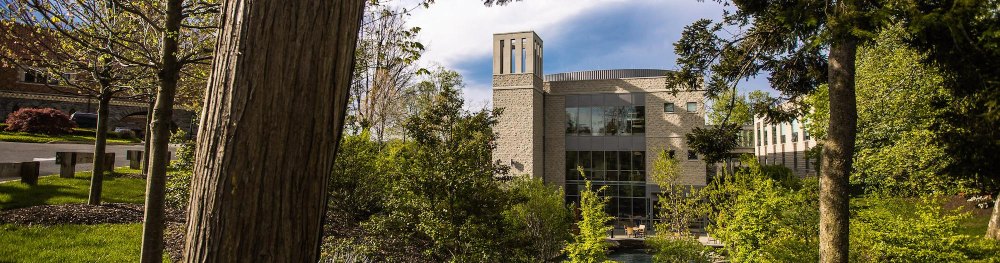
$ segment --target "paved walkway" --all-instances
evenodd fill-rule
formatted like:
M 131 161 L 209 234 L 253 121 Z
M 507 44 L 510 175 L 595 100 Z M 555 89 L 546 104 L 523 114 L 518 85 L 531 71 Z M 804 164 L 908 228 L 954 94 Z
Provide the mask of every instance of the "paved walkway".
M 59 174 L 59 167 L 55 162 L 55 156 L 56 152 L 93 152 L 94 148 L 93 144 L 56 144 L 34 143 L 0 142 L 0 162 L 15 162 L 36 161 L 40 161 L 40 175 Z M 107 152 L 115 152 L 115 166 L 126 166 L 128 163 L 126 159 L 126 150 L 144 150 L 141 144 L 136 145 L 108 145 Z M 88 171 L 92 170 L 92 164 L 81 163 L 76 166 L 76 171 Z M 19 179 L 15 177 L 2 177 L 0 182 Z M 170 150 L 172 153 L 176 152 L 176 147 L 171 145 Z

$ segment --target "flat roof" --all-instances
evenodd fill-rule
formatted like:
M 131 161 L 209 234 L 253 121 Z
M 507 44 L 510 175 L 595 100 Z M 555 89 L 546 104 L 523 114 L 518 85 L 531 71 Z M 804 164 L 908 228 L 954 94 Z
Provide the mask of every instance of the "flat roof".
M 654 77 L 661 77 L 666 76 L 672 71 L 661 69 L 609 69 L 605 70 L 596 70 L 572 72 L 549 74 L 544 76 L 544 81 L 548 82 L 563 81 L 598 80 L 616 79 L 629 78 Z

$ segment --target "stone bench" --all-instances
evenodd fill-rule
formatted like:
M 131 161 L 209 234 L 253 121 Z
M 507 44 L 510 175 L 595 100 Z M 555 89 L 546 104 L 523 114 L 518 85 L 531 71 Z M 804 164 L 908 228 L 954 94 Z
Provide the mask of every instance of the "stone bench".
M 23 183 L 36 186 L 39 175 L 40 162 L 36 161 L 29 161 L 31 162 L 9 163 L 0 163 L 0 177 L 20 177 Z
M 129 167 L 132 169 L 141 169 L 141 167 L 144 155 L 144 151 L 140 150 L 126 150 L 126 158 L 129 162 Z M 167 151 L 167 161 L 169 162 L 171 158 L 171 152 Z
M 60 164 L 60 178 L 70 178 L 74 177 L 76 171 L 75 166 L 78 163 L 93 163 L 95 154 L 86 152 L 56 152 L 56 164 Z M 104 166 L 106 171 L 110 171 L 114 168 L 115 162 L 115 153 L 111 152 L 105 154 L 105 161 Z

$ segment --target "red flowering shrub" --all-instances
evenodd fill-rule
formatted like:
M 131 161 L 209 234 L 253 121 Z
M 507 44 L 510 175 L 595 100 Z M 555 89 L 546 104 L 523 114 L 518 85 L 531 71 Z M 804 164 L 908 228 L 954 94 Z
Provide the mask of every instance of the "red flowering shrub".
M 37 133 L 43 133 L 53 135 L 70 133 L 76 125 L 67 114 L 59 110 L 51 108 L 22 108 L 8 115 L 5 122 L 7 127 L 4 129 L 7 131 Z

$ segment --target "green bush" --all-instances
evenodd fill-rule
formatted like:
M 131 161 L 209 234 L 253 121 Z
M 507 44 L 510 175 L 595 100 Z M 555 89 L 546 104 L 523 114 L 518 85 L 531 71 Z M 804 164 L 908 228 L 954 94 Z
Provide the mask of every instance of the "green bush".
M 533 179 L 526 176 L 516 178 L 510 182 L 508 192 L 513 200 L 513 205 L 503 212 L 506 228 L 510 230 L 508 237 L 514 247 L 509 255 L 516 260 L 509 261 L 530 262 L 542 262 L 559 255 L 561 250 L 571 238 L 570 229 L 572 222 L 571 208 L 566 205 L 563 191 L 560 187 L 545 184 L 541 179 Z
M 958 233 L 958 223 L 970 214 L 956 211 L 948 211 L 942 208 L 943 199 L 934 196 L 919 198 L 898 198 L 878 196 L 870 196 L 866 198 L 854 200 L 852 210 L 857 212 L 851 223 L 851 257 L 853 262 L 965 262 L 976 261 L 999 262 L 1000 258 L 995 258 L 1000 252 L 1000 244 L 979 236 L 969 236 Z
M 608 224 L 613 218 L 605 212 L 605 207 L 611 198 L 604 196 L 599 196 L 598 193 L 606 188 L 606 186 L 594 191 L 590 180 L 585 180 L 585 189 L 580 191 L 580 210 L 581 220 L 576 223 L 580 230 L 579 234 L 575 235 L 573 241 L 565 247 L 563 251 L 571 262 L 575 263 L 580 262 L 603 262 L 608 260 L 608 250 L 610 245 L 605 240 L 609 233 L 614 228 Z M 582 177 L 584 175 L 582 168 L 577 168 Z
M 165 203 L 167 207 L 184 211 L 187 207 L 190 195 L 190 189 L 192 173 L 189 169 L 184 171 L 174 171 L 167 174 L 165 193 Z
M 692 236 L 657 235 L 645 240 L 646 244 L 653 250 L 653 258 L 655 262 L 686 263 L 706 263 L 713 262 L 711 254 L 712 248 L 702 244 Z

